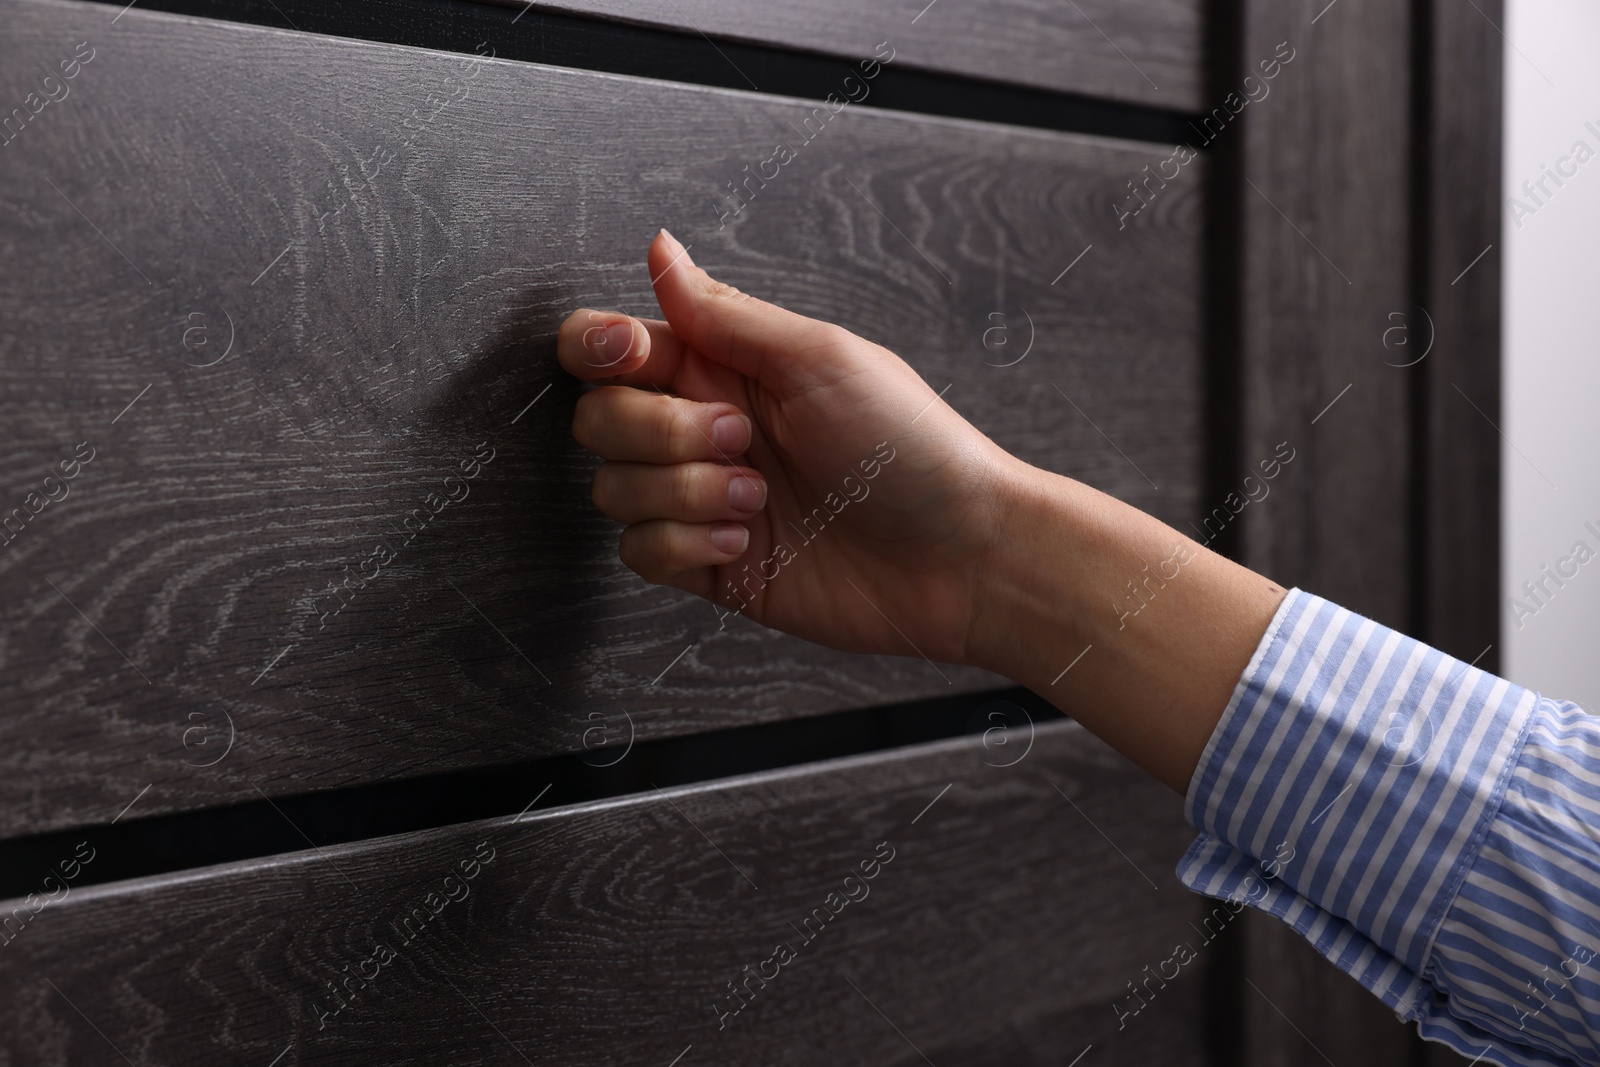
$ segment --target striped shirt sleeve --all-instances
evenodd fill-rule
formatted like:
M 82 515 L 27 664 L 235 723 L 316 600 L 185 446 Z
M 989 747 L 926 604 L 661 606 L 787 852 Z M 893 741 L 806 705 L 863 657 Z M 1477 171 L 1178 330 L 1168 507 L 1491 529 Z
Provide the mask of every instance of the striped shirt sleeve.
M 1600 1063 L 1600 720 L 1575 705 L 1551 701 L 1303 591 L 1293 589 L 1284 600 L 1240 680 L 1190 781 L 1184 813 L 1200 834 L 1179 864 L 1178 877 L 1192 890 L 1277 916 L 1429 1038 L 1480 1062 L 1525 1067 Z

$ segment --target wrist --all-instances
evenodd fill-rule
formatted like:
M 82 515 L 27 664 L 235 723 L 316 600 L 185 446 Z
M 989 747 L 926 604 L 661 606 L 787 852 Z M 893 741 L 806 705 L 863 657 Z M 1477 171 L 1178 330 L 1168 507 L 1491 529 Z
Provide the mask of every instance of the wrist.
M 994 542 L 976 581 L 966 661 L 1008 677 L 1050 701 L 1182 794 L 1205 744 L 1285 591 L 1268 580 L 1212 552 L 1153 517 L 1081 483 L 1018 463 L 1003 478 Z
M 1083 587 L 1081 566 L 1105 546 L 1096 544 L 1086 528 L 1084 510 L 1093 491 L 1072 480 L 1012 459 L 998 479 L 994 540 L 976 577 L 965 662 L 1006 676 L 1025 685 L 1035 685 L 1040 663 L 1077 642 L 1077 648 L 1092 642 L 1095 620 L 1091 617 Z

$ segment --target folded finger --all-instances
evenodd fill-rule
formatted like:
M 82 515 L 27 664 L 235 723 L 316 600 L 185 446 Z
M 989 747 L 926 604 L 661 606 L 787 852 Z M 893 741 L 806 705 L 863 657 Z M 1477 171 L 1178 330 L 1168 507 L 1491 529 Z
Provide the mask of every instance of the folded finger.
M 765 505 L 767 486 L 757 470 L 702 461 L 667 465 L 644 463 L 612 462 L 604 464 L 595 473 L 592 494 L 595 505 L 609 517 L 628 524 L 663 518 L 693 523 L 747 519 Z
M 733 404 L 723 402 L 703 403 L 656 392 L 620 386 L 604 386 L 580 396 L 574 413 L 573 434 L 580 445 L 607 460 L 663 464 L 674 464 L 700 460 L 730 463 L 751 445 L 752 421 Z
M 618 547 L 622 562 L 646 580 L 656 584 L 674 584 L 683 589 L 685 576 L 709 567 L 733 562 L 743 554 L 749 544 L 749 532 L 743 525 L 730 522 L 696 524 L 664 519 L 658 519 L 631 525 L 623 533 Z
M 683 358 L 683 344 L 664 321 L 634 318 L 617 312 L 580 309 L 567 317 L 559 328 L 557 342 L 558 360 L 564 369 L 582 381 L 665 388 L 671 388 Z

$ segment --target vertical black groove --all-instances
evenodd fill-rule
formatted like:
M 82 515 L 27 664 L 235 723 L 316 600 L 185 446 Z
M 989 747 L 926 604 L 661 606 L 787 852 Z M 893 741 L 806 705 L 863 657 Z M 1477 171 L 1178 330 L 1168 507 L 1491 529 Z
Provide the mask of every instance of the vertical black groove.
M 1206 192 L 1203 331 L 1205 367 L 1202 404 L 1204 432 L 1201 478 L 1203 508 L 1216 507 L 1237 485 L 1241 470 L 1250 464 L 1244 454 L 1246 405 L 1243 354 L 1243 188 L 1245 130 L 1235 129 L 1218 138 L 1211 153 Z M 1206 0 L 1205 89 L 1209 99 L 1220 100 L 1236 87 L 1244 67 L 1244 0 Z M 1228 558 L 1241 561 L 1245 558 L 1245 523 L 1230 522 L 1207 545 Z M 1250 114 L 1240 115 L 1240 127 L 1250 122 Z M 1196 517 L 1203 529 L 1206 511 Z
M 1202 501 L 1221 502 L 1244 463 L 1246 405 L 1243 356 L 1244 242 L 1242 195 L 1246 144 L 1245 129 L 1219 139 L 1210 161 L 1205 198 L 1206 205 L 1204 281 L 1205 295 Z M 1242 933 L 1219 939 L 1213 948 L 1212 977 L 1204 992 L 1202 1037 L 1207 1061 L 1215 1067 L 1235 1067 L 1244 1052 L 1244 950 Z M 1221 100 L 1244 67 L 1245 0 L 1205 0 L 1205 89 L 1208 99 Z M 1236 561 L 1245 558 L 1241 523 L 1229 523 L 1210 547 Z M 1241 116 L 1242 124 L 1252 120 L 1249 114 Z
M 1433 40 L 1433 0 L 1411 0 L 1409 158 L 1408 281 L 1412 307 L 1427 307 L 1434 268 L 1432 252 L 1433 114 L 1434 89 Z M 1436 641 L 1429 606 L 1433 591 L 1429 560 L 1436 516 L 1430 494 L 1432 454 L 1430 438 L 1432 425 L 1431 402 L 1437 357 L 1423 360 L 1409 381 L 1409 430 L 1411 461 L 1409 473 L 1408 564 L 1411 571 L 1408 632 L 1427 642 Z M 1414 1067 L 1426 1067 L 1429 1059 L 1426 1043 L 1410 1028 L 1409 1060 Z
M 1409 149 L 1409 238 L 1408 263 L 1410 303 L 1432 315 L 1434 309 L 1427 308 L 1434 269 L 1432 261 L 1433 107 L 1433 0 L 1411 0 L 1411 103 Z M 1409 382 L 1409 442 L 1411 457 L 1408 492 L 1408 565 L 1411 572 L 1408 632 L 1427 642 L 1436 641 L 1429 606 L 1433 592 L 1429 563 L 1430 549 L 1437 520 L 1430 492 L 1433 457 L 1431 439 L 1433 419 L 1431 410 L 1438 354 L 1423 360 Z

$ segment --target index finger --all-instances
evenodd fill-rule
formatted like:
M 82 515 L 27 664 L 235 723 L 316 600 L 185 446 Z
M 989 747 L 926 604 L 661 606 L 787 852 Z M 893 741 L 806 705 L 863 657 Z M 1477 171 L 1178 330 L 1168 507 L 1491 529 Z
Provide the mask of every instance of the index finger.
M 618 312 L 578 309 L 565 319 L 558 330 L 557 355 L 562 367 L 577 378 L 587 382 L 670 389 L 683 360 L 683 344 L 664 321 L 637 319 Z

